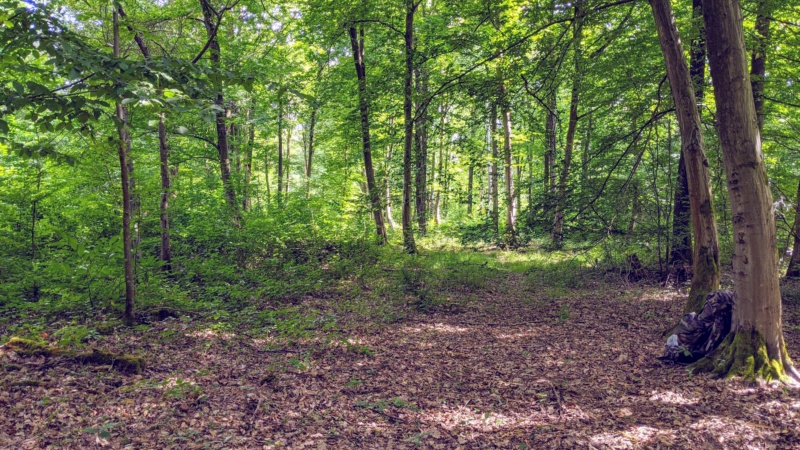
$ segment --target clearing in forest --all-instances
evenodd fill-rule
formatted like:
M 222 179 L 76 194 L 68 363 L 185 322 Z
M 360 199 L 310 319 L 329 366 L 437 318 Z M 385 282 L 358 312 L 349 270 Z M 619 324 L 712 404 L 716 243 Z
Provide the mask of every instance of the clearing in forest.
M 547 268 L 519 262 L 512 254 L 498 252 L 478 260 L 429 270 L 442 276 L 436 285 L 426 285 L 419 269 L 383 269 L 389 279 L 405 281 L 408 303 L 390 312 L 366 301 L 345 299 L 334 289 L 288 302 L 283 309 L 260 307 L 252 323 L 232 322 L 223 316 L 182 316 L 131 328 L 118 328 L 95 342 L 92 346 L 138 354 L 148 361 L 142 374 L 123 374 L 109 366 L 83 365 L 58 357 L 24 357 L 7 350 L 3 356 L 0 443 L 7 448 L 173 448 L 178 449 L 329 448 L 439 448 L 571 448 L 602 449 L 665 448 L 797 448 L 800 444 L 800 392 L 780 385 L 752 386 L 733 380 L 715 380 L 657 361 L 665 343 L 661 333 L 681 314 L 686 293 L 651 282 L 630 283 L 617 272 L 588 272 L 566 265 Z M 800 305 L 795 284 L 784 286 L 784 330 L 791 355 L 800 353 Z M 340 282 L 364 293 L 377 286 L 346 278 Z

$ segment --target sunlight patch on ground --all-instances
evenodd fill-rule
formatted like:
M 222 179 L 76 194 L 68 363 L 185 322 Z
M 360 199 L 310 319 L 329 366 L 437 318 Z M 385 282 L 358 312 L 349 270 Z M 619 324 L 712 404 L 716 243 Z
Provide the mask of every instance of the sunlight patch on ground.
M 649 290 L 642 292 L 638 297 L 637 295 L 636 300 L 643 301 L 648 301 L 671 302 L 681 300 L 681 302 L 686 295 L 670 290 L 669 291 L 660 289 L 658 290 Z
M 741 442 L 743 437 L 748 437 L 751 444 L 740 448 L 755 449 L 768 448 L 763 445 L 767 441 L 774 441 L 778 438 L 774 430 L 770 426 L 718 416 L 709 416 L 693 424 L 688 427 L 697 432 L 704 432 L 714 437 L 717 442 L 723 446 L 732 446 L 731 442 L 735 442 L 738 446 Z
M 494 412 L 482 412 L 473 410 L 465 406 L 449 406 L 443 405 L 440 410 L 420 413 L 420 421 L 436 424 L 447 430 L 466 429 L 484 433 L 512 427 L 527 427 L 551 423 L 555 420 L 555 416 L 543 411 L 537 411 L 530 414 L 506 414 Z
M 696 405 L 699 399 L 692 396 L 688 396 L 679 392 L 669 391 L 651 391 L 650 401 L 656 401 L 668 404 L 679 405 Z
M 534 337 L 540 334 L 538 330 L 531 329 L 523 332 L 511 333 L 500 333 L 493 336 L 497 339 L 512 340 L 517 339 Z
M 666 432 L 649 426 L 635 426 L 621 432 L 609 432 L 596 435 L 590 438 L 590 443 L 604 448 L 625 449 L 630 449 L 639 447 L 646 442 L 653 445 L 653 440 L 657 440 L 662 443 L 669 445 L 674 432 L 670 431 Z
M 190 337 L 204 339 L 213 339 L 230 340 L 236 336 L 234 333 L 217 331 L 212 329 L 206 329 L 185 334 Z
M 456 326 L 442 323 L 435 324 L 420 324 L 416 326 L 410 326 L 402 327 L 401 330 L 404 333 L 420 333 L 426 331 L 432 331 L 448 333 L 465 333 L 470 331 L 470 328 Z

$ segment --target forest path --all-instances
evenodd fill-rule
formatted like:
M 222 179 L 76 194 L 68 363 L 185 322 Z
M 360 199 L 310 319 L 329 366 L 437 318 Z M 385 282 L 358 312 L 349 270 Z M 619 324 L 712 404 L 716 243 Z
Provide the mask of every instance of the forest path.
M 508 272 L 466 291 L 445 293 L 457 307 L 414 314 L 399 322 L 378 326 L 357 327 L 333 338 L 321 334 L 305 338 L 286 349 L 264 347 L 264 341 L 207 324 L 178 321 L 155 322 L 146 332 L 132 330 L 108 337 L 103 346 L 143 353 L 151 363 L 144 375 L 126 376 L 101 368 L 22 358 L 5 365 L 4 380 L 41 379 L 43 386 L 0 390 L 0 443 L 8 448 L 221 448 L 395 449 L 402 448 L 467 449 L 490 448 L 516 449 L 755 448 L 798 448 L 800 444 L 800 392 L 778 386 L 753 388 L 734 381 L 714 381 L 658 362 L 664 340 L 659 333 L 679 315 L 685 296 L 654 286 L 586 279 L 567 287 L 548 282 L 547 274 Z M 787 335 L 791 354 L 800 355 L 797 305 L 786 307 Z M 96 435 L 99 429 L 108 430 L 103 440 Z

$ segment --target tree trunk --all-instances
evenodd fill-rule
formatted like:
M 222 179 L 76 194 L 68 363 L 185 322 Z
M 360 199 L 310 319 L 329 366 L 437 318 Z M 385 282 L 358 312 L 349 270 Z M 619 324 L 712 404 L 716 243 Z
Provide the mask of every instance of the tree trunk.
M 690 210 L 688 181 L 684 153 L 681 152 L 679 158 L 678 171 L 674 196 L 673 211 L 672 238 L 672 245 L 668 264 L 672 267 L 678 277 L 681 278 L 686 274 L 685 266 L 692 263 L 691 215 Z M 670 153 L 671 151 L 671 139 L 670 141 Z
M 170 185 L 169 150 L 165 124 L 165 114 L 161 113 L 159 118 L 158 129 L 161 182 L 160 221 L 161 240 L 160 257 L 162 262 L 161 271 L 171 272 L 171 254 L 170 239 L 169 218 L 168 211 L 169 207 Z
M 492 210 L 492 221 L 493 231 L 495 235 L 499 235 L 499 205 L 498 166 L 497 162 L 499 157 L 498 153 L 497 134 L 497 107 L 496 103 L 492 103 L 490 113 L 490 126 L 491 148 L 490 183 Z
M 415 158 L 416 162 L 415 185 L 415 208 L 419 234 L 424 236 L 427 231 L 427 226 L 428 174 L 427 169 L 428 165 L 427 136 L 427 107 L 422 108 L 418 102 L 416 111 L 417 119 L 415 126 L 414 145 L 416 152 Z M 424 97 L 427 91 L 427 73 L 421 70 L 415 69 L 417 94 Z
M 470 218 L 472 216 L 473 202 L 473 194 L 474 172 L 474 163 L 470 158 L 468 169 L 468 181 L 467 204 L 467 214 Z
M 757 3 L 756 13 L 757 15 L 755 25 L 755 44 L 752 52 L 751 67 L 751 81 L 754 100 L 755 111 L 757 116 L 759 133 L 763 133 L 764 117 L 764 91 L 766 72 L 766 61 L 770 35 L 770 26 L 772 9 L 771 4 L 771 0 L 762 0 Z
M 369 112 L 369 101 L 367 97 L 365 65 L 364 60 L 364 31 L 362 27 L 358 35 L 355 27 L 349 27 L 349 33 L 358 82 L 358 91 L 360 118 L 365 173 L 367 182 L 367 194 L 370 201 L 378 238 L 381 245 L 387 244 L 386 228 L 383 217 L 379 191 L 375 177 L 371 151 Z
M 292 128 L 291 123 L 287 128 L 286 142 L 285 146 L 286 148 L 286 152 L 284 160 L 285 186 L 285 193 L 288 199 L 289 190 L 290 184 L 290 180 L 291 154 L 290 155 L 291 144 Z
M 510 107 L 504 82 L 500 79 L 500 102 L 501 116 L 503 127 L 504 174 L 505 182 L 505 199 L 507 207 L 506 240 L 509 246 L 513 248 L 517 246 L 516 227 L 516 212 L 513 171 L 511 141 L 511 126 Z
M 681 135 L 681 144 L 686 166 L 686 172 L 690 197 L 690 208 L 695 241 L 693 260 L 693 274 L 689 297 L 685 306 L 685 312 L 699 312 L 704 305 L 706 295 L 719 287 L 719 249 L 713 207 L 708 162 L 705 155 L 702 128 L 696 101 L 695 90 L 684 55 L 683 50 L 671 5 L 669 0 L 650 0 L 665 60 Z
M 317 118 L 317 110 L 316 99 L 315 102 L 312 106 L 312 108 L 309 125 L 308 150 L 306 165 L 307 195 L 306 195 L 308 199 L 310 196 L 310 192 L 312 169 L 312 164 L 314 152 L 315 134 L 315 129 Z
M 556 95 L 557 87 L 553 87 L 553 91 L 547 95 L 547 105 L 549 109 L 545 129 L 546 149 L 544 161 L 544 173 L 545 209 L 548 213 L 552 205 L 552 196 L 556 187 L 556 176 L 555 165 L 557 142 L 557 100 Z
M 131 226 L 132 208 L 128 158 L 130 143 L 130 136 L 127 121 L 127 113 L 121 101 L 116 101 L 116 116 L 117 122 L 116 127 L 118 132 L 119 140 L 117 147 L 120 164 L 122 195 L 122 208 L 123 248 L 125 283 L 125 309 L 123 318 L 127 325 L 132 325 L 134 321 L 135 297 L 135 284 Z M 115 58 L 120 58 L 119 15 L 116 9 L 113 13 L 113 54 Z
M 752 91 L 748 73 L 742 23 L 741 7 L 738 0 L 704 0 L 703 11 L 707 32 L 709 59 L 716 101 L 719 135 L 724 157 L 734 230 L 733 276 L 736 290 L 731 333 L 712 356 L 699 364 L 699 368 L 712 368 L 717 375 L 739 375 L 746 378 L 784 379 L 788 376 L 800 382 L 800 376 L 789 358 L 783 336 L 776 235 L 772 197 L 767 179 Z
M 798 190 L 795 205 L 795 216 L 793 230 L 794 243 L 793 245 L 792 254 L 787 271 L 786 276 L 794 278 L 800 277 L 800 182 L 798 182 Z
M 252 108 L 246 111 L 247 127 L 247 135 L 246 144 L 244 145 L 245 151 L 243 190 L 243 197 L 242 208 L 244 212 L 251 208 L 251 184 L 253 160 L 253 148 L 255 136 L 255 127 L 250 121 L 253 110 Z
M 404 42 L 405 64 L 404 91 L 404 145 L 403 168 L 403 193 L 402 224 L 404 248 L 407 253 L 416 253 L 417 251 L 412 229 L 411 212 L 411 176 L 413 132 L 414 126 L 412 112 L 413 103 L 412 98 L 412 85 L 414 69 L 413 28 L 414 15 L 417 6 L 413 0 L 405 0 L 405 9 L 406 13 L 405 20 Z
M 581 60 L 582 56 L 581 47 L 583 16 L 582 0 L 574 3 L 573 42 L 573 59 L 574 71 L 567 132 L 562 165 L 556 193 L 554 218 L 551 236 L 551 241 L 554 248 L 561 248 L 563 244 L 564 206 L 566 199 L 566 188 L 569 176 L 574 146 L 576 129 L 578 120 L 578 112 L 581 78 Z
M 231 212 L 234 224 L 237 228 L 240 224 L 240 218 L 235 189 L 231 177 L 231 167 L 229 153 L 230 149 L 226 121 L 227 110 L 224 106 L 223 88 L 221 80 L 214 83 L 216 92 L 215 103 L 220 109 L 216 113 L 217 151 L 224 194 L 227 204 Z M 206 0 L 200 0 L 204 18 L 204 23 L 210 43 L 209 48 L 212 70 L 221 71 L 220 59 L 221 51 L 217 35 L 219 22 L 214 19 L 219 19 L 218 14 Z

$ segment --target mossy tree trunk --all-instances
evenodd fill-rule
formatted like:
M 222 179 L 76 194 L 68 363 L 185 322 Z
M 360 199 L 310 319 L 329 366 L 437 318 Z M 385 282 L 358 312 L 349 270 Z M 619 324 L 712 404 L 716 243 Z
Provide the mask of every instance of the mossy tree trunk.
M 778 267 L 776 231 L 772 206 L 772 197 L 768 183 L 747 63 L 743 32 L 741 7 L 738 0 L 704 0 L 703 13 L 707 31 L 709 59 L 715 93 L 720 141 L 723 152 L 732 214 L 734 237 L 733 271 L 736 295 L 734 304 L 731 334 L 710 358 L 701 364 L 721 376 L 737 375 L 746 378 L 782 379 L 791 378 L 800 382 L 800 376 L 788 356 L 782 332 L 782 317 Z
M 685 306 L 685 312 L 698 312 L 702 309 L 706 295 L 719 287 L 719 250 L 716 225 L 714 215 L 708 162 L 705 155 L 703 133 L 690 71 L 686 61 L 671 5 L 669 0 L 650 0 L 665 60 L 681 135 L 681 148 L 685 159 L 692 224 L 695 240 L 693 260 L 693 275 L 689 297 Z

